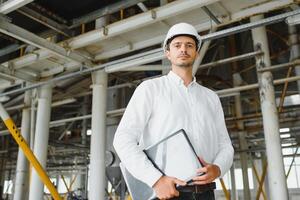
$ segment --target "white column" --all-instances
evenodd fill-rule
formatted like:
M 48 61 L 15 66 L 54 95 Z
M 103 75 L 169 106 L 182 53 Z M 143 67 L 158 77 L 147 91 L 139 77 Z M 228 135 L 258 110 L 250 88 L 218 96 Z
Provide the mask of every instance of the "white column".
M 238 196 L 236 187 L 235 174 L 235 164 L 234 161 L 230 169 L 231 183 L 231 200 L 238 200 Z
M 88 174 L 88 168 L 87 160 L 88 155 L 87 154 L 83 155 L 85 156 L 84 161 L 86 165 L 86 170 L 83 171 L 86 173 L 80 174 L 79 173 L 81 183 L 79 184 L 81 185 L 80 188 L 82 188 L 82 194 L 83 198 L 87 198 L 87 184 L 88 178 L 87 180 Z M 81 136 L 82 138 L 82 143 L 85 147 L 87 144 L 87 119 L 84 119 L 82 122 Z M 89 96 L 85 96 L 84 98 L 84 102 L 82 108 L 82 115 L 87 115 L 88 113 L 88 108 Z
M 48 143 L 49 133 L 49 126 L 51 110 L 52 90 L 51 84 L 40 87 L 39 91 L 37 112 L 36 123 L 36 129 L 34 144 L 34 153 L 37 158 L 44 169 L 46 168 L 47 156 Z M 44 186 L 34 168 L 32 170 L 30 183 L 29 200 L 43 200 Z
M 267 158 L 268 162 L 268 174 L 270 197 L 269 199 L 276 200 L 288 200 L 288 193 L 283 161 L 280 139 L 279 130 L 279 123 L 277 110 L 275 100 L 275 96 L 273 82 L 273 78 L 271 72 L 264 72 L 259 75 L 259 88 L 260 94 L 261 108 L 263 119 L 263 125 L 265 138 Z M 266 67 L 271 65 L 267 36 L 265 27 L 261 27 L 252 29 L 253 43 L 255 48 L 259 43 L 264 54 L 263 58 L 258 58 L 256 64 L 257 62 L 257 68 L 264 67 L 260 65 L 262 61 Z M 262 15 L 251 17 L 252 22 L 262 19 L 263 17 Z
M 93 91 L 92 108 L 92 130 L 90 150 L 90 163 L 89 194 L 89 200 L 104 200 L 105 193 L 104 190 L 106 186 L 105 175 L 105 157 L 106 125 L 106 109 L 107 87 L 107 74 L 103 71 L 97 71 L 92 74 L 93 83 L 92 87 Z
M 16 200 L 21 200 L 28 199 L 29 171 L 29 163 L 21 149 L 19 147 L 17 162 L 16 171 L 16 175 L 14 187 L 14 192 L 13 199 Z M 21 133 L 24 139 L 29 143 L 30 139 L 30 115 L 31 95 L 31 91 L 26 91 L 24 97 L 24 103 L 25 107 L 22 112 Z
M 292 61 L 299 58 L 300 56 L 300 45 L 298 43 L 298 36 L 296 26 L 288 26 L 289 34 L 289 41 L 291 46 L 290 55 L 290 61 Z M 298 77 L 300 74 L 300 66 L 298 65 L 299 66 L 295 66 L 295 72 Z M 300 92 L 300 82 L 298 79 L 297 83 L 298 87 L 298 91 Z
M 247 142 L 245 136 L 246 132 L 244 130 L 244 125 L 243 121 L 239 121 L 238 120 L 237 125 L 239 131 L 238 133 L 240 148 L 241 152 L 240 153 L 240 159 L 242 171 L 243 181 L 243 199 L 248 200 L 252 199 L 251 198 L 249 183 L 248 170 L 248 156 L 246 151 L 248 148 Z M 235 107 L 236 117 L 238 118 L 242 117 L 242 107 L 240 95 L 235 95 Z M 240 86 L 242 80 L 239 74 L 235 73 L 234 75 L 233 73 L 233 83 L 235 87 Z

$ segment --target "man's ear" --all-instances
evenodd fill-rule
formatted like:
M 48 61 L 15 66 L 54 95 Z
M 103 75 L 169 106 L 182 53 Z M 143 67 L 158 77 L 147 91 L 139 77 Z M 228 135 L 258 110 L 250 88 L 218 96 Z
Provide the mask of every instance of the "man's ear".
M 166 50 L 165 52 L 165 56 L 169 59 L 167 60 L 170 60 L 170 54 L 169 50 Z

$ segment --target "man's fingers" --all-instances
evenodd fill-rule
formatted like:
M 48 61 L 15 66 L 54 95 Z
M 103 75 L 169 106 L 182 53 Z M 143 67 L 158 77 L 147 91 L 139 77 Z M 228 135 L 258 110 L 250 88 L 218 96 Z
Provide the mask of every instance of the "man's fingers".
M 197 176 L 193 178 L 193 181 L 204 181 L 208 179 L 209 178 L 207 174 L 205 174 L 201 176 Z
M 174 178 L 174 183 L 181 186 L 185 186 L 186 184 L 186 182 L 178 179 Z

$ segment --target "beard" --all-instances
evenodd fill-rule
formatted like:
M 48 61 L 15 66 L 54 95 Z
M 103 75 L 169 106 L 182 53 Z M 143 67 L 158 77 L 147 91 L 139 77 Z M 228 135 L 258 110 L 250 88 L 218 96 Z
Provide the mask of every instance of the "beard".
M 194 62 L 194 59 L 193 61 L 189 61 L 181 62 L 174 63 L 176 67 L 177 66 L 183 68 L 188 68 L 193 66 Z

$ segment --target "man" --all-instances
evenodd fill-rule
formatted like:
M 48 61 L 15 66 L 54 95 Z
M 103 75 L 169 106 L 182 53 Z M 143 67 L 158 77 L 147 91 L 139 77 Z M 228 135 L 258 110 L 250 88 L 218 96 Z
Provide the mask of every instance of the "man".
M 116 132 L 114 140 L 114 146 L 122 162 L 129 172 L 138 179 L 144 182 L 154 189 L 158 199 L 190 199 L 199 200 L 203 199 L 207 200 L 214 199 L 213 191 L 210 186 L 215 179 L 222 176 L 229 170 L 233 160 L 233 148 L 226 128 L 221 104 L 217 95 L 212 91 L 198 84 L 192 74 L 192 67 L 194 62 L 197 57 L 201 43 L 201 39 L 194 27 L 189 24 L 183 23 L 179 23 L 170 28 L 163 45 L 166 57 L 170 60 L 172 69 L 168 75 L 145 81 L 138 86 L 131 99 Z M 205 172 L 204 175 L 193 178 L 193 186 L 188 186 L 185 182 L 174 177 L 163 176 L 152 164 L 142 150 L 180 129 L 184 129 L 205 166 L 197 170 L 197 173 Z M 176 188 L 176 185 L 182 186 L 179 192 Z M 206 187 L 211 189 L 205 190 Z

